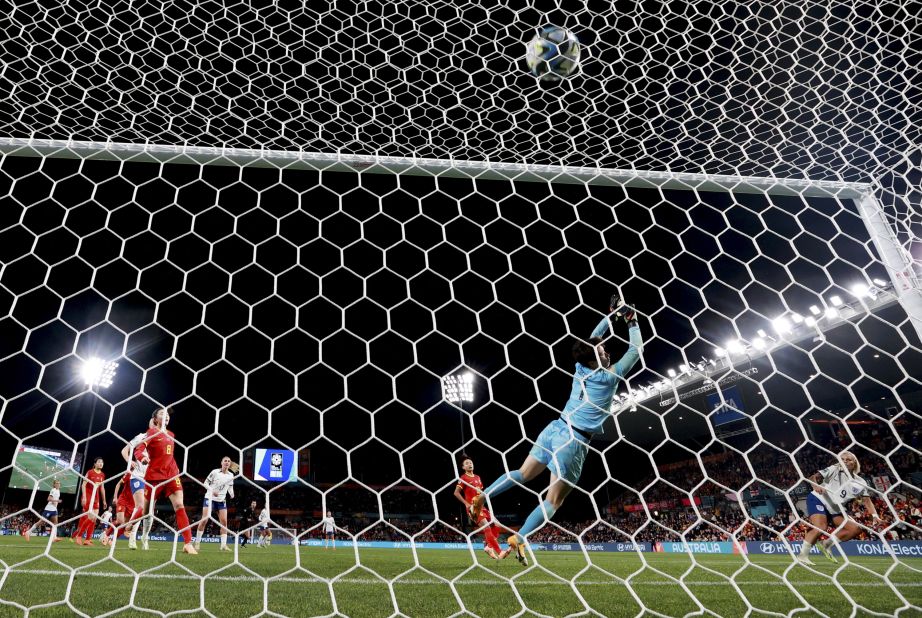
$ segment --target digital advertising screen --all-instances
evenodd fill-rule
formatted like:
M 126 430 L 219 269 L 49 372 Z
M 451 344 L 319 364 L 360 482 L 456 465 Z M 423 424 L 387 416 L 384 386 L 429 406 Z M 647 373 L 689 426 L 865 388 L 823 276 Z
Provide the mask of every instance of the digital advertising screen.
M 78 489 L 81 478 L 78 471 L 82 463 L 82 457 L 79 453 L 74 459 L 73 467 L 70 462 L 73 452 L 27 445 L 22 445 L 17 450 L 9 484 L 10 488 L 32 490 L 38 479 L 38 490 L 47 491 L 51 489 L 54 480 L 61 480 L 61 493 L 75 493 Z
M 268 482 L 285 482 L 297 480 L 297 455 L 293 450 L 276 448 L 266 449 L 259 448 L 255 450 L 254 457 L 253 480 Z

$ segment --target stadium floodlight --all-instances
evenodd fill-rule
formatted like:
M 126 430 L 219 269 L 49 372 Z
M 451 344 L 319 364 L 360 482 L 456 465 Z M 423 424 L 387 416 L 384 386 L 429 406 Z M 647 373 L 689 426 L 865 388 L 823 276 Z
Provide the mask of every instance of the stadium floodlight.
M 741 354 L 745 353 L 745 347 L 740 340 L 736 339 L 728 341 L 725 347 L 729 354 Z
M 809 311 L 815 316 L 819 315 L 822 313 L 819 307 L 815 305 L 813 305 L 809 307 Z
M 829 300 L 833 307 L 838 307 L 842 305 L 843 301 L 840 296 L 836 295 L 832 295 Z
M 98 357 L 91 357 L 82 364 L 80 370 L 80 374 L 85 384 L 91 388 L 95 387 L 108 388 L 113 382 L 118 365 L 116 361 L 105 361 Z
M 882 288 L 888 286 L 888 283 L 884 280 L 879 278 L 875 278 L 871 280 L 875 285 Z
M 804 317 L 800 314 L 795 312 L 791 315 L 791 319 L 795 324 L 799 324 L 803 322 L 804 321 Z
M 834 307 L 830 307 L 826 309 L 825 313 L 825 317 L 830 319 L 835 318 L 839 316 L 839 310 Z
M 772 322 L 774 328 L 779 334 L 790 333 L 792 330 L 792 326 L 790 321 L 786 318 L 782 316 L 775 319 Z
M 716 357 L 721 358 L 725 356 L 727 351 L 723 348 L 719 347 L 715 347 L 714 349 L 714 353 Z
M 687 364 L 680 364 L 679 367 L 679 371 L 683 374 L 688 372 L 689 368 Z
M 676 373 L 675 369 L 669 368 L 671 369 L 667 369 L 667 376 L 670 378 L 675 378 L 677 375 L 677 371 Z
M 757 331 L 757 335 L 762 338 L 767 338 L 768 336 L 765 330 L 763 329 L 758 329 Z
M 467 371 L 461 373 L 453 374 L 442 377 L 442 387 L 443 399 L 450 403 L 455 403 L 472 402 L 474 398 L 473 392 L 474 376 L 472 372 Z
M 857 298 L 862 298 L 866 296 L 870 295 L 870 290 L 869 286 L 863 283 L 857 283 L 851 287 L 851 293 Z
M 806 326 L 810 327 L 814 327 L 816 324 L 816 320 L 815 318 L 811 316 L 807 316 L 804 322 Z
M 762 350 L 766 349 L 767 345 L 765 340 L 760 337 L 756 337 L 752 342 L 753 347 L 758 350 Z

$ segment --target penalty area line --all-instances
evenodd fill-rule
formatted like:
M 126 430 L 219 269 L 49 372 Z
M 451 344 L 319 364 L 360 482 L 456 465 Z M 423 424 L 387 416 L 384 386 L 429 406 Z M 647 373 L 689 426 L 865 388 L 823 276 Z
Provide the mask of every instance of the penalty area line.
M 396 585 L 447 585 L 445 581 L 429 578 L 401 579 L 389 582 L 371 578 L 343 578 L 333 579 L 310 577 L 271 577 L 263 578 L 245 575 L 231 576 L 212 575 L 204 576 L 197 576 L 185 574 L 135 574 L 111 572 L 85 571 L 77 571 L 76 576 L 124 579 L 200 580 L 230 582 L 265 582 L 304 583 L 369 585 L 390 583 Z M 832 583 L 811 581 L 797 582 L 784 582 L 776 580 L 736 581 L 739 586 L 799 586 L 829 587 Z M 72 572 L 47 569 L 14 569 L 8 571 L 8 575 L 35 575 L 69 577 Z M 509 585 L 513 582 L 503 582 L 492 579 L 482 579 L 476 580 L 466 579 L 453 582 L 457 586 L 470 586 Z M 558 585 L 569 585 L 570 583 L 557 580 L 518 580 L 513 585 L 537 586 Z M 728 586 L 731 582 L 725 581 L 685 580 L 685 585 L 694 587 L 713 586 Z M 581 580 L 574 583 L 578 586 L 626 585 L 615 580 Z M 630 586 L 677 586 L 675 581 L 635 581 L 630 582 Z M 889 587 L 885 582 L 860 582 L 848 583 L 840 582 L 843 587 Z M 891 582 L 896 587 L 922 587 L 922 582 Z

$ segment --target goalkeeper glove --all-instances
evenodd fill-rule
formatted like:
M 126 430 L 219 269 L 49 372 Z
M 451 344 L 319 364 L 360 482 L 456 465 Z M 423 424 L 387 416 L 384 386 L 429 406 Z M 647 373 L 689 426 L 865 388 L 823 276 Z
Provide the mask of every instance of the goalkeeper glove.
M 619 295 L 616 294 L 611 297 L 610 309 L 616 316 L 622 319 L 630 326 L 636 325 L 637 321 L 636 311 L 631 307 L 625 304 L 623 300 Z

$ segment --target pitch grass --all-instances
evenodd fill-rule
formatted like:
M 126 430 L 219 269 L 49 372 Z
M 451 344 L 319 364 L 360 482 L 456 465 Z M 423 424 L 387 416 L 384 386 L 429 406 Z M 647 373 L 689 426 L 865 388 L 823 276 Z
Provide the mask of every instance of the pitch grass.
M 91 615 L 116 611 L 118 616 L 144 615 L 141 609 L 169 612 L 204 608 L 218 617 L 250 616 L 267 610 L 288 616 L 342 615 L 359 617 L 401 614 L 414 617 L 445 616 L 464 611 L 481 616 L 541 615 L 562 616 L 592 611 L 605 616 L 636 616 L 643 607 L 672 616 L 684 616 L 705 609 L 722 616 L 742 616 L 750 609 L 786 613 L 805 607 L 797 616 L 818 615 L 811 606 L 830 616 L 865 615 L 870 612 L 887 615 L 922 616 L 922 559 L 866 558 L 836 565 L 816 557 L 816 573 L 793 563 L 787 556 L 752 556 L 748 565 L 742 556 L 689 556 L 673 554 L 594 553 L 554 552 L 537 553 L 537 564 L 525 570 L 511 557 L 497 564 L 481 552 L 428 550 L 390 549 L 329 550 L 279 545 L 264 549 L 251 546 L 234 553 L 219 553 L 217 545 L 203 545 L 199 557 L 172 553 L 180 547 L 167 543 L 152 543 L 150 552 L 129 551 L 123 539 L 113 553 L 101 546 L 81 548 L 65 540 L 48 548 L 46 537 L 26 543 L 20 536 L 0 538 L 0 616 L 21 616 L 27 608 L 33 617 L 71 616 L 77 611 Z

